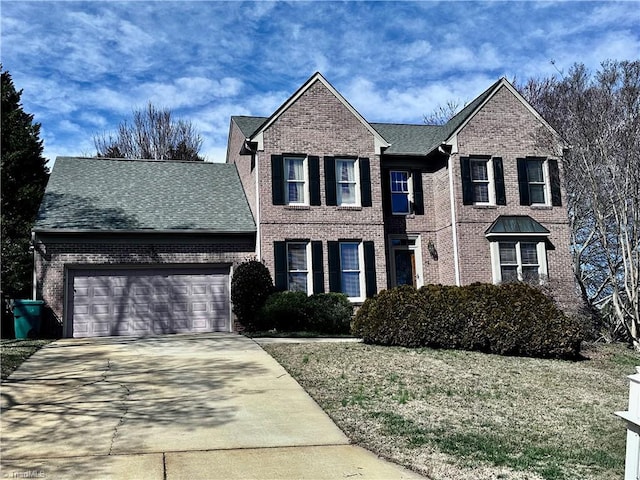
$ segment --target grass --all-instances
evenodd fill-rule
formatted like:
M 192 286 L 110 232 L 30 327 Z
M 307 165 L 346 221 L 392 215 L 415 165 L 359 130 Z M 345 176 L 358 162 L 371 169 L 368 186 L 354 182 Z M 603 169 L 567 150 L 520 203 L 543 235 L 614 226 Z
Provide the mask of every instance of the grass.
M 4 339 L 0 341 L 0 355 L 1 377 L 4 381 L 15 369 L 40 348 L 53 340 L 28 340 Z
M 433 479 L 480 479 L 610 480 L 623 477 L 626 433 L 624 422 L 613 415 L 613 411 L 626 410 L 628 402 L 628 376 L 640 362 L 640 356 L 621 345 L 589 346 L 583 353 L 586 359 L 578 362 L 500 356 L 471 352 L 372 346 L 354 343 L 266 344 L 265 349 L 287 369 L 354 442 Z

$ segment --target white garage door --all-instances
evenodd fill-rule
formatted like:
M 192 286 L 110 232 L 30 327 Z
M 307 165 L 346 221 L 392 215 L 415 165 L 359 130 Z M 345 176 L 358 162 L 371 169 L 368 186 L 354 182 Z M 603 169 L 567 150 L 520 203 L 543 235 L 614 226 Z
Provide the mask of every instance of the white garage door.
M 154 334 L 225 331 L 230 331 L 229 284 L 229 268 L 188 269 L 184 268 L 164 268 L 159 269 L 105 270 L 70 270 L 67 309 L 71 314 L 68 320 L 73 337 L 85 337 L 123 335 L 141 336 Z

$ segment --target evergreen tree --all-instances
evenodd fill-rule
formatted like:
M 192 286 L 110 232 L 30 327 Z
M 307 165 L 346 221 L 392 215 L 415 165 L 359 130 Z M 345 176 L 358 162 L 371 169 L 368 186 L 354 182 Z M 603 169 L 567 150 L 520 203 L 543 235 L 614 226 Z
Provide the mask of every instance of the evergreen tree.
M 16 91 L 11 75 L 0 66 L 1 76 L 1 191 L 1 288 L 3 293 L 15 298 L 29 298 L 31 293 L 32 279 L 32 256 L 29 251 L 31 231 L 48 178 L 48 171 L 45 160 L 42 155 L 43 145 L 39 137 L 41 124 L 33 122 L 33 115 L 24 112 L 20 102 L 22 90 Z

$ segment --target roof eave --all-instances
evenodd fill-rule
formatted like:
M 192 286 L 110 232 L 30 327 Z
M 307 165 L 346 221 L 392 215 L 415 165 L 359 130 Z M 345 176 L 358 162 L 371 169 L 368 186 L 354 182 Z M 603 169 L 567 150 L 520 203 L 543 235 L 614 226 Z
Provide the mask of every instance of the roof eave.
M 35 228 L 31 231 L 36 234 L 165 234 L 194 234 L 217 235 L 230 235 L 253 234 L 256 232 L 256 228 L 249 230 L 216 230 L 204 229 L 200 230 L 194 229 L 182 230 L 184 229 L 167 229 L 163 230 L 149 229 L 112 229 L 108 230 L 104 229 L 71 229 Z

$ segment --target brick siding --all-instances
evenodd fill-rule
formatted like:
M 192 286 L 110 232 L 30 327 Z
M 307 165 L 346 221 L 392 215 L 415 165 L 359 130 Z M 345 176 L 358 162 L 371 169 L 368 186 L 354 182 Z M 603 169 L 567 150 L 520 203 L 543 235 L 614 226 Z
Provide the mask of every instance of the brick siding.
M 70 238 L 62 239 L 44 236 L 37 241 L 35 266 L 37 296 L 45 301 L 61 324 L 64 319 L 63 315 L 65 296 L 66 268 L 93 265 L 103 267 L 127 266 L 131 267 L 146 266 L 178 265 L 183 266 L 207 264 L 237 264 L 252 256 L 254 251 L 254 239 L 246 236 L 233 238 L 192 240 L 182 238 L 173 240 L 169 236 L 157 240 L 146 237 L 112 240 L 96 240 L 88 241 L 74 240 Z

